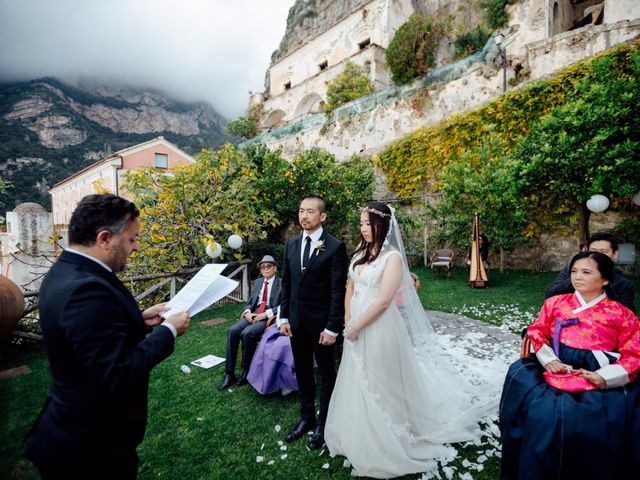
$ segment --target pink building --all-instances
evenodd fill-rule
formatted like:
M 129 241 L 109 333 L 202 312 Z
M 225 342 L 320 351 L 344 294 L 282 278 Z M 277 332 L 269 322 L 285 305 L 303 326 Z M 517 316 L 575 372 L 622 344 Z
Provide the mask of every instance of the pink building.
M 52 205 L 53 223 L 57 225 L 67 225 L 76 205 L 84 196 L 95 193 L 99 190 L 119 194 L 122 186 L 122 174 L 127 171 L 148 167 L 170 170 L 179 165 L 195 162 L 191 156 L 160 136 L 149 141 L 118 151 L 74 174 L 53 186 L 49 192 L 52 197 Z

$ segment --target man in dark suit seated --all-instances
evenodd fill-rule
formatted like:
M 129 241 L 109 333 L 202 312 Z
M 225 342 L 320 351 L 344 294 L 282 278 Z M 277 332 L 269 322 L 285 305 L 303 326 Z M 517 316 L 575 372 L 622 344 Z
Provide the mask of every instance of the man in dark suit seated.
M 150 371 L 173 352 L 175 337 L 188 329 L 189 317 L 186 312 L 178 313 L 165 320 L 160 315 L 167 307 L 159 304 L 141 311 L 131 294 L 115 274 L 125 269 L 128 256 L 138 249 L 139 213 L 134 204 L 118 196 L 108 194 L 85 196 L 76 207 L 69 224 L 69 248 L 65 250 L 47 274 L 41 286 L 39 298 L 40 320 L 52 382 L 42 411 L 33 428 L 27 447 L 26 455 L 38 468 L 43 479 L 136 479 L 138 460 L 136 449 L 143 439 L 147 420 L 147 396 Z
M 247 375 L 259 340 L 266 328 L 269 320 L 275 318 L 280 301 L 281 287 L 281 279 L 275 276 L 277 272 L 277 264 L 271 255 L 265 255 L 258 264 L 262 277 L 255 280 L 252 287 L 252 293 L 239 321 L 228 330 L 227 336 L 225 374 L 222 382 L 219 387 L 221 391 L 234 385 L 241 386 L 247 384 Z M 244 369 L 239 379 L 235 374 L 235 366 L 240 339 L 243 344 L 242 361 Z
M 618 302 L 635 312 L 634 295 L 635 297 L 635 285 L 629 280 L 625 278 L 619 269 L 614 269 L 613 278 L 609 285 L 609 298 Z M 589 238 L 587 245 L 587 251 L 599 252 L 608 256 L 615 262 L 619 254 L 617 240 L 613 235 L 606 233 L 596 233 Z M 565 266 L 549 288 L 546 293 L 546 298 L 553 296 L 562 294 L 573 293 L 574 289 L 571 284 L 569 267 Z

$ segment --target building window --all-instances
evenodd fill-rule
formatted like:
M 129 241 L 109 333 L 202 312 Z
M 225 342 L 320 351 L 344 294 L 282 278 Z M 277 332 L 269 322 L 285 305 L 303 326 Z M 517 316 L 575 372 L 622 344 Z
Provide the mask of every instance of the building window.
M 358 43 L 359 49 L 362 50 L 363 50 L 369 46 L 371 42 L 370 43 L 370 38 L 368 38 Z
M 160 168 L 167 169 L 168 167 L 168 154 L 156 153 L 155 156 L 155 166 L 156 168 Z
M 322 62 L 317 66 L 319 67 L 320 71 L 327 69 L 328 65 L 328 61 L 326 60 Z
M 291 81 L 289 81 L 284 84 L 284 89 L 287 90 L 291 89 Z

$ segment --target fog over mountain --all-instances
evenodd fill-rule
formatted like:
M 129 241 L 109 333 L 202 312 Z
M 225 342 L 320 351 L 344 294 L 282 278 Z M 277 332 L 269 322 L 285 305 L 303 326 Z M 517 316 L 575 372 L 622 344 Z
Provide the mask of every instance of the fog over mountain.
M 0 0 L 0 81 L 26 80 L 50 76 L 73 83 L 83 78 L 98 78 L 102 82 L 160 89 L 183 101 L 207 101 L 220 113 L 231 120 L 245 112 L 249 91 L 263 91 L 264 75 L 273 51 L 277 48 L 285 29 L 288 11 L 294 0 L 129 0 Z

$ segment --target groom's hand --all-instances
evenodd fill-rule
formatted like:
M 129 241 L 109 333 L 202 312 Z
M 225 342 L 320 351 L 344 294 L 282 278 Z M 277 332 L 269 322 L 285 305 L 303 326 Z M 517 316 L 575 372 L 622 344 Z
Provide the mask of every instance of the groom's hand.
M 284 323 L 280 325 L 279 330 L 282 336 L 283 335 L 288 337 L 292 337 L 292 333 L 291 328 L 289 323 Z
M 336 341 L 336 337 L 330 335 L 323 331 L 320 335 L 319 343 L 322 345 L 328 346 L 333 345 Z

